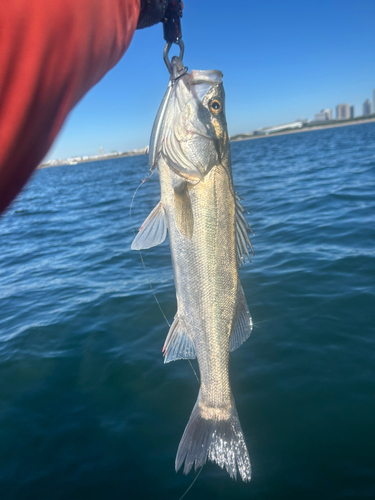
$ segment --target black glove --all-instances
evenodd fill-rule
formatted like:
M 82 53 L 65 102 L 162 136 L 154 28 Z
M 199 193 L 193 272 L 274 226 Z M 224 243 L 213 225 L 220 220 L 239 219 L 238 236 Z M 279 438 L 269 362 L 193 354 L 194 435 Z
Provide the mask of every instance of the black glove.
M 139 18 L 138 20 L 137 29 L 142 29 L 153 25 L 163 21 L 165 12 L 168 6 L 169 0 L 141 0 L 141 6 Z

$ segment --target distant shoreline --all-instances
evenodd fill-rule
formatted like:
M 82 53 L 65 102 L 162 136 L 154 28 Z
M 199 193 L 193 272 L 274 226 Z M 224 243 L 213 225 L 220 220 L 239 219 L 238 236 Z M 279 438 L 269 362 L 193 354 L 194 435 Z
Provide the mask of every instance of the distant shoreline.
M 145 154 L 144 150 L 133 152 L 127 152 L 100 157 L 101 156 L 91 157 L 86 159 L 78 160 L 74 162 L 70 163 L 65 163 L 65 162 L 53 164 L 45 164 L 43 163 L 38 166 L 37 169 L 51 168 L 61 166 L 74 166 L 78 164 L 95 162 L 99 161 L 110 160 L 114 159 L 141 155 Z
M 315 125 L 307 125 L 299 129 L 284 130 L 267 134 L 256 135 L 240 134 L 230 137 L 230 142 L 235 142 L 268 138 L 272 136 L 277 136 L 308 132 L 324 129 L 342 127 L 367 123 L 375 122 L 375 116 L 370 118 L 347 120 L 343 122 L 331 123 Z M 100 157 L 90 157 L 87 159 L 76 161 L 75 163 L 45 164 L 41 164 L 36 168 L 39 169 L 61 166 L 73 166 L 77 164 L 87 163 L 113 159 L 140 155 L 145 154 L 144 149 L 132 152 L 125 152 L 121 154 L 117 154 Z
M 373 118 L 356 119 L 343 122 L 332 123 L 326 124 L 306 126 L 300 129 L 285 130 L 268 134 L 254 135 L 239 134 L 230 138 L 230 142 L 237 142 L 247 140 L 261 139 L 268 138 L 272 136 L 276 136 L 292 134 L 301 133 L 324 129 L 342 127 L 362 124 L 366 123 L 375 122 L 375 117 L 371 117 Z

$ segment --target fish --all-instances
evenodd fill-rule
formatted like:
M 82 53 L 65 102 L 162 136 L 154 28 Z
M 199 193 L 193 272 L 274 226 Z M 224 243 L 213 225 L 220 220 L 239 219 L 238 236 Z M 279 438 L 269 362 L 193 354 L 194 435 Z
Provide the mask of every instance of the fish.
M 163 242 L 168 232 L 170 244 L 177 302 L 177 311 L 165 341 L 163 349 L 165 363 L 181 359 L 197 359 L 200 373 L 200 387 L 198 397 L 179 445 L 175 463 L 176 472 L 184 465 L 183 474 L 188 474 L 193 467 L 197 470 L 209 460 L 226 469 L 231 478 L 237 479 L 237 470 L 243 481 L 251 481 L 251 467 L 249 455 L 229 382 L 229 353 L 236 349 L 250 336 L 253 325 L 239 276 L 239 268 L 253 251 L 248 232 L 250 228 L 246 220 L 240 198 L 234 189 L 231 165 L 230 145 L 225 114 L 225 96 L 221 72 L 217 70 L 192 70 L 190 74 L 179 57 L 173 56 L 171 63 L 172 71 L 170 81 L 154 122 L 149 147 L 149 165 L 151 170 L 156 168 L 159 174 L 161 195 L 160 201 L 142 225 L 131 246 L 133 250 L 149 249 Z

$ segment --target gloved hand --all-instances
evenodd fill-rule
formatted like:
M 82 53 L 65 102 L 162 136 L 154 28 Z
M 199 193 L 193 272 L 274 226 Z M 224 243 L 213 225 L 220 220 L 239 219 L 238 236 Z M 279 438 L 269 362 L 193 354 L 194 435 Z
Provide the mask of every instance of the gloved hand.
M 141 5 L 140 14 L 138 20 L 137 29 L 140 29 L 148 27 L 158 23 L 162 21 L 166 10 L 170 0 L 141 0 Z

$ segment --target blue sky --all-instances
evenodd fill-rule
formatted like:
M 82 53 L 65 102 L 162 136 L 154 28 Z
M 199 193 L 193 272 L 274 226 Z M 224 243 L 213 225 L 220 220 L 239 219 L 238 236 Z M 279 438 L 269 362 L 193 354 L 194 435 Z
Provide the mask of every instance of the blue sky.
M 372 99 L 372 92 L 375 87 L 375 0 L 256 1 L 186 0 L 182 25 L 185 53 L 184 62 L 191 69 L 220 69 L 224 74 L 229 135 L 251 131 L 256 128 L 293 121 L 299 117 L 311 118 L 323 108 L 334 108 L 337 104 L 347 102 L 355 105 L 357 115 L 362 113 L 362 104 L 366 98 Z M 162 58 L 164 43 L 161 24 L 137 32 L 125 56 L 83 99 L 72 112 L 46 159 L 98 154 L 100 146 L 105 152 L 137 149 L 147 145 L 154 118 L 168 82 L 168 73 Z

